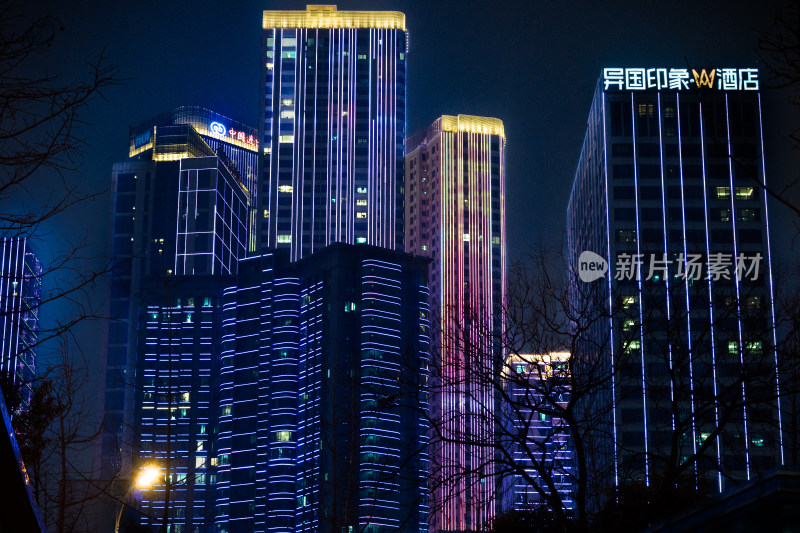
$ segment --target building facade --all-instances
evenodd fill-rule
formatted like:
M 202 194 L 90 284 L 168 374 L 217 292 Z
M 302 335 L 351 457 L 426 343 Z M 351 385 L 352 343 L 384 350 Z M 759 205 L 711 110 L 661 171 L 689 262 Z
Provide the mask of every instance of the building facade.
M 440 427 L 431 448 L 432 474 L 432 530 L 476 530 L 485 527 L 496 512 L 497 482 L 493 470 L 495 392 L 486 377 L 503 361 L 501 347 L 495 341 L 502 330 L 502 313 L 505 290 L 505 220 L 504 216 L 505 138 L 502 122 L 497 119 L 465 115 L 451 116 L 439 117 L 429 128 L 411 136 L 406 142 L 406 251 L 430 258 L 431 307 L 435 334 L 433 344 L 435 379 L 432 389 L 431 416 Z
M 697 488 L 715 493 L 781 463 L 782 455 L 778 362 L 775 347 L 773 292 L 762 137 L 761 102 L 757 69 L 605 68 L 596 90 L 567 212 L 568 247 L 575 301 L 597 296 L 599 320 L 585 340 L 586 351 L 575 357 L 600 357 L 613 385 L 597 393 L 591 409 L 602 410 L 606 431 L 596 444 L 594 471 L 619 486 L 631 481 L 653 484 L 666 472 L 677 472 Z
M 244 257 L 247 245 L 250 195 L 244 180 L 247 168 L 238 168 L 220 146 L 216 152 L 187 119 L 176 111 L 168 119 L 153 118 L 143 133 L 132 127 L 131 159 L 113 165 L 113 217 L 112 252 L 116 265 L 111 279 L 105 375 L 104 408 L 104 432 L 96 470 L 109 478 L 119 478 L 123 486 L 137 469 L 150 465 L 162 468 L 167 477 L 142 499 L 143 516 L 155 525 L 165 518 L 177 529 L 213 528 L 213 513 L 207 521 L 204 508 L 214 491 L 205 489 L 214 479 L 205 460 L 213 444 L 207 432 L 215 419 L 221 326 L 221 295 L 231 281 L 218 281 L 236 273 L 238 259 Z M 240 153 L 240 160 L 247 161 L 246 153 Z
M 22 402 L 27 405 L 30 401 L 33 380 L 36 374 L 36 356 L 39 328 L 39 305 L 41 301 L 42 282 L 41 277 L 42 273 L 40 264 L 29 243 L 26 238 L 7 238 L 0 240 L 0 367 L 13 387 L 19 391 Z
M 575 486 L 575 474 L 572 439 L 570 431 L 561 414 L 570 400 L 568 352 L 554 352 L 546 354 L 508 354 L 505 365 L 507 401 L 500 407 L 504 410 L 500 418 L 506 426 L 504 433 L 508 438 L 510 452 L 513 462 L 512 469 L 522 473 L 515 475 L 506 485 L 503 509 L 530 510 L 552 506 L 557 501 L 563 510 L 570 511 L 574 508 Z M 543 497 L 541 491 L 548 495 L 556 493 L 556 498 Z
M 226 290 L 221 406 L 217 519 L 219 531 L 373 531 L 427 531 L 427 438 L 425 385 L 429 353 L 429 293 L 427 283 L 427 260 L 376 247 L 337 243 L 297 263 L 289 263 L 285 249 L 241 261 L 238 285 Z
M 309 6 L 306 11 L 267 11 L 263 12 L 261 130 L 262 158 L 258 208 L 260 249 L 290 248 L 292 260 L 300 259 L 334 242 L 363 243 L 403 251 L 403 194 L 404 190 L 403 143 L 406 132 L 406 66 L 408 46 L 404 14 L 397 12 L 359 11 L 338 11 L 335 6 Z

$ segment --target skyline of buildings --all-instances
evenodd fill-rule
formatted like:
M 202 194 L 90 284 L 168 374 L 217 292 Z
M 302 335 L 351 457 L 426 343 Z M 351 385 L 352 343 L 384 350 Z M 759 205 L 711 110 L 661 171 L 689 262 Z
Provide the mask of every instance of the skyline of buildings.
M 604 417 L 611 431 L 597 444 L 594 468 L 613 487 L 635 479 L 646 483 L 672 468 L 696 472 L 695 484 L 708 483 L 716 493 L 783 462 L 778 356 L 776 347 L 771 254 L 769 240 L 761 103 L 756 69 L 667 69 L 607 68 L 598 82 L 567 212 L 568 260 L 574 275 L 573 298 L 595 302 L 598 321 L 586 338 L 592 357 L 600 357 L 612 381 L 610 389 L 598 391 L 592 410 Z M 599 279 L 588 269 L 598 257 L 609 271 Z
M 100 457 L 104 467 L 134 470 L 151 462 L 167 473 L 141 501 L 142 522 L 153 525 L 168 517 L 173 531 L 394 530 L 470 531 L 485 528 L 500 510 L 541 502 L 541 495 L 513 479 L 510 494 L 493 464 L 494 422 L 504 407 L 479 374 L 505 362 L 502 338 L 505 289 L 505 129 L 500 119 L 467 115 L 439 116 L 427 130 L 405 136 L 405 75 L 408 40 L 403 13 L 337 11 L 336 6 L 308 6 L 307 11 L 264 11 L 259 131 L 200 107 L 184 106 L 131 126 L 130 160 L 114 165 L 113 249 L 119 268 L 111 288 L 105 403 L 107 428 Z M 570 261 L 577 273 L 586 249 L 618 268 L 620 256 L 632 260 L 634 277 L 596 282 L 608 320 L 591 332 L 614 382 L 594 406 L 608 411 L 610 443 L 599 444 L 599 473 L 613 472 L 614 484 L 653 479 L 667 433 L 679 431 L 678 448 L 711 459 L 696 462 L 695 486 L 712 477 L 721 492 L 731 479 L 763 472 L 780 448 L 766 422 L 780 422 L 780 406 L 765 408 L 750 400 L 770 388 L 753 389 L 744 369 L 769 370 L 769 342 L 756 335 L 775 333 L 766 203 L 747 179 L 763 174 L 760 107 L 755 69 L 703 69 L 607 69 L 599 82 L 568 211 Z M 556 437 L 543 453 L 558 472 L 557 490 L 570 502 L 570 450 L 560 447 L 561 420 L 542 420 L 529 432 L 530 442 Z M 698 251 L 708 268 L 729 256 L 738 276 L 706 279 L 671 270 Z M 663 252 L 664 270 L 642 281 L 635 258 L 655 256 Z M 738 277 L 742 253 L 767 269 L 749 285 Z M 518 373 L 541 373 L 541 363 L 514 361 Z M 427 416 L 442 424 L 430 450 Z

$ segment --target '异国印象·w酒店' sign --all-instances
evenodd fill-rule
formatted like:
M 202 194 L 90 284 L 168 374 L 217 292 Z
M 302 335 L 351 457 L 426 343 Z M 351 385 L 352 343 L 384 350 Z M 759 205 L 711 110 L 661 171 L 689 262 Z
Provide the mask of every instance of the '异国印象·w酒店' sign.
M 703 69 L 677 68 L 604 68 L 603 73 L 604 91 L 615 90 L 625 91 L 646 90 L 682 90 L 711 89 L 725 91 L 759 91 L 758 68 L 725 68 Z

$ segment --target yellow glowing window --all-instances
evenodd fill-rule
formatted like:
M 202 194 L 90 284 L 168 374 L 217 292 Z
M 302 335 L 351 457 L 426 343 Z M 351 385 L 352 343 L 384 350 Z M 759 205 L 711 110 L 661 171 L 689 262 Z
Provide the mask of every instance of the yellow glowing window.
M 294 106 L 293 99 L 282 99 L 281 101 L 281 105 L 284 106 Z
M 294 136 L 292 135 L 281 135 L 279 138 L 279 142 L 282 143 L 293 143 L 294 141 Z
M 285 109 L 280 112 L 280 118 L 285 119 L 294 119 L 294 110 L 289 109 Z
M 363 199 L 359 200 L 357 200 L 356 203 L 357 206 L 366 206 L 367 204 L 367 200 Z
M 361 219 L 368 217 L 366 216 L 368 215 L 364 212 L 357 212 L 356 214 L 356 218 Z
M 737 354 L 738 352 L 738 342 L 736 341 L 729 341 L 728 344 L 728 350 L 730 354 Z
M 282 43 L 281 43 L 283 48 L 285 48 L 296 47 L 297 41 L 295 38 L 283 38 Z
M 264 209 L 263 212 L 263 218 L 269 218 L 269 211 L 268 209 Z
M 357 59 L 367 59 L 367 55 L 365 54 L 358 54 Z
M 623 307 L 626 309 L 636 304 L 637 298 L 636 296 L 626 296 L 624 297 L 623 298 Z
M 277 242 L 280 243 L 290 243 L 292 242 L 291 235 L 278 235 L 277 238 Z
M 205 466 L 205 458 L 200 456 L 196 456 L 196 468 L 204 468 Z
M 211 466 L 217 466 L 219 462 L 218 458 L 214 457 L 210 459 L 210 462 Z
M 752 199 L 754 195 L 754 187 L 736 187 L 736 198 L 745 200 Z
M 717 198 L 720 199 L 725 199 L 730 198 L 730 188 L 728 187 L 716 187 L 716 189 L 715 193 Z
M 631 353 L 631 352 L 639 350 L 641 346 L 640 341 L 630 341 L 626 347 L 625 348 L 625 353 Z
M 266 68 L 269 70 L 273 70 L 274 66 L 272 62 L 267 62 L 266 64 Z
M 623 330 L 627 332 L 634 328 L 635 324 L 635 320 L 633 319 L 626 319 L 623 325 Z
M 292 440 L 291 439 L 291 432 L 289 431 L 278 431 L 276 434 L 276 440 L 280 442 L 284 442 Z
M 500 237 L 494 236 L 496 237 L 492 237 L 492 244 L 500 244 Z
M 278 188 L 278 192 L 285 193 L 292 193 L 293 191 L 293 186 L 289 185 L 279 185 Z
M 271 154 L 271 147 L 265 147 L 263 152 L 264 152 L 265 155 L 267 155 Z
M 468 242 L 470 241 L 470 237 L 469 233 L 464 233 L 463 236 L 463 240 L 464 242 Z

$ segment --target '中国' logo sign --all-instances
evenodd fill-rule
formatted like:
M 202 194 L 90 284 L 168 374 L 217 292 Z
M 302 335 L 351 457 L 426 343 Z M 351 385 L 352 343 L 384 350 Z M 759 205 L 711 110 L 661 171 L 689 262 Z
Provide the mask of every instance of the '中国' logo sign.
M 724 91 L 759 91 L 758 68 L 724 68 L 706 69 L 670 68 L 604 68 L 603 73 L 603 91 L 616 90 L 625 91 L 648 90 L 681 90 L 714 89 Z

